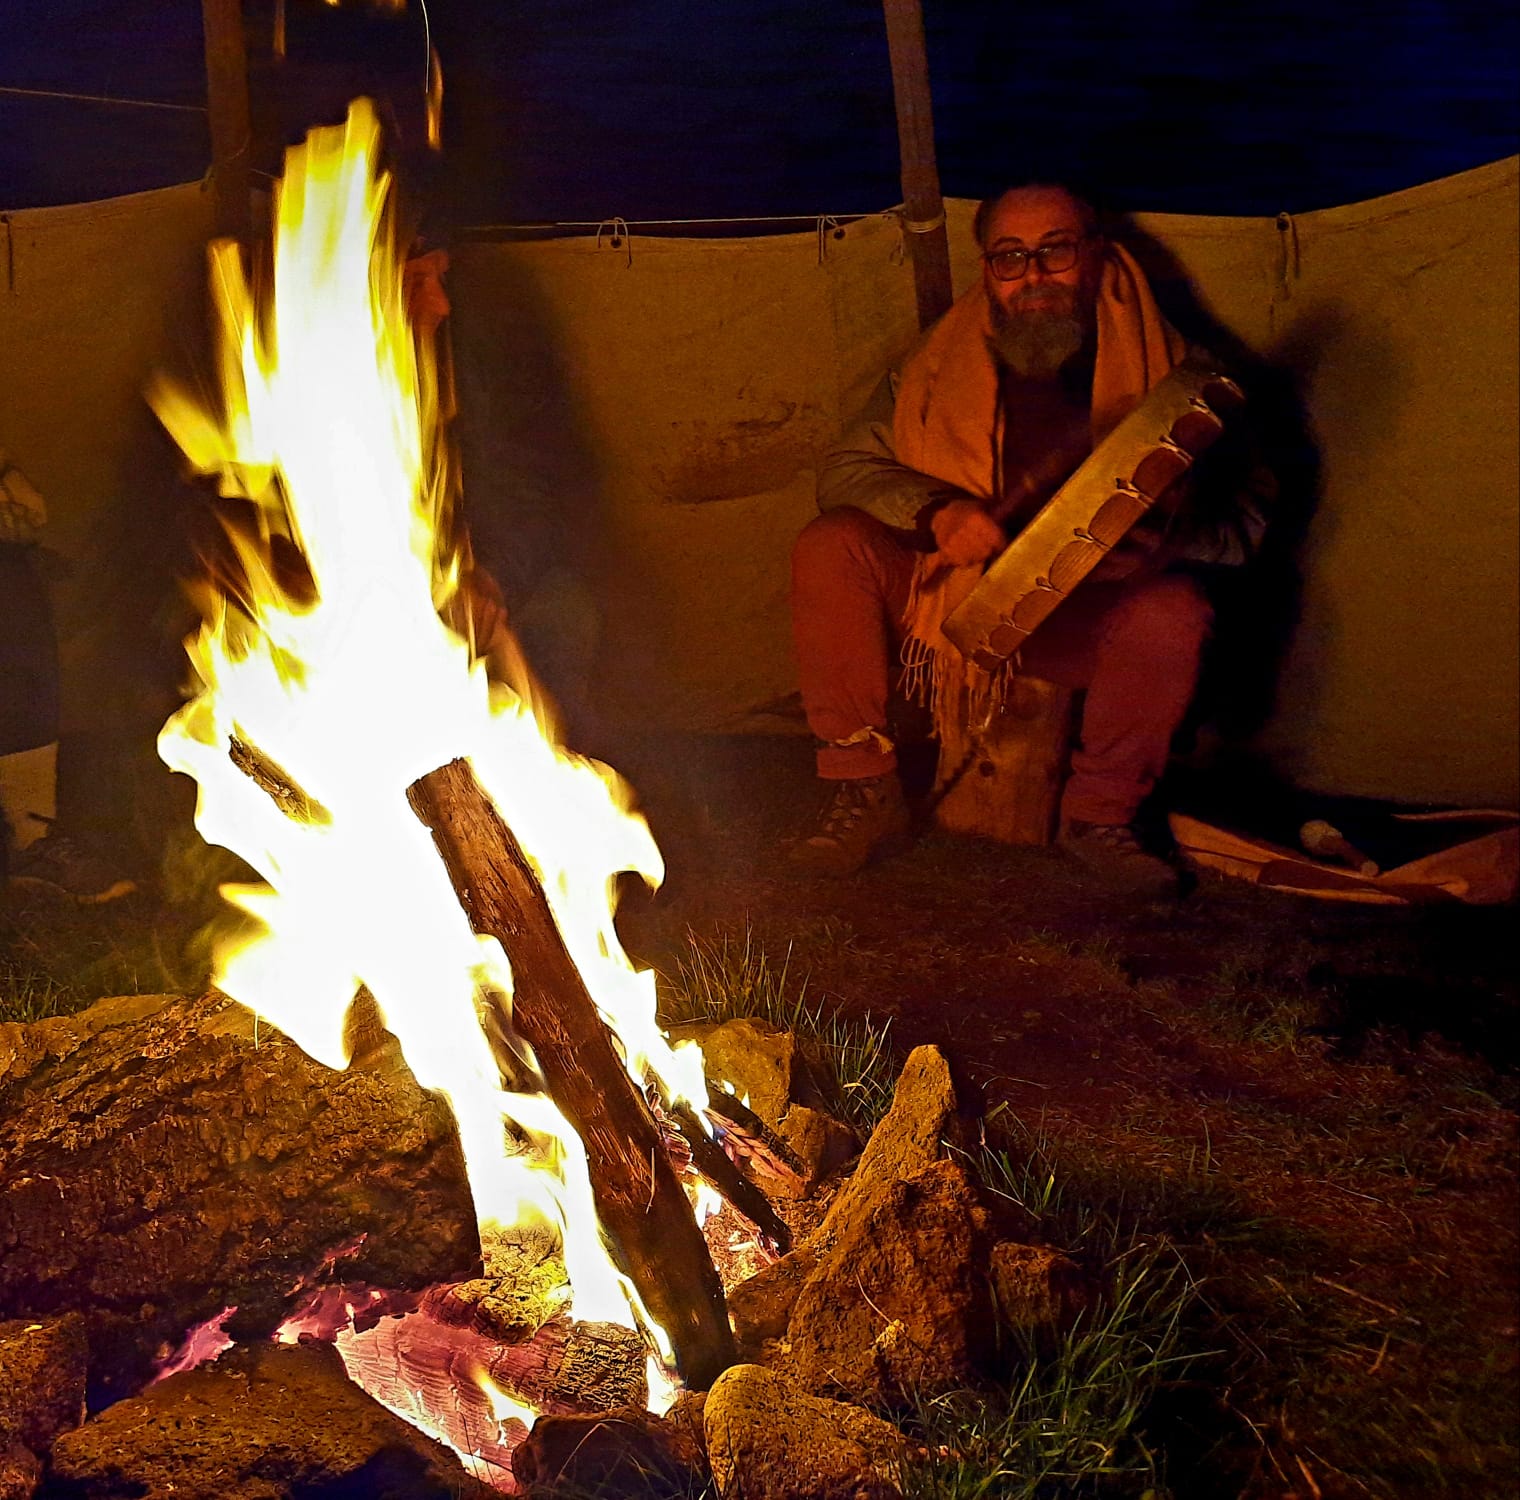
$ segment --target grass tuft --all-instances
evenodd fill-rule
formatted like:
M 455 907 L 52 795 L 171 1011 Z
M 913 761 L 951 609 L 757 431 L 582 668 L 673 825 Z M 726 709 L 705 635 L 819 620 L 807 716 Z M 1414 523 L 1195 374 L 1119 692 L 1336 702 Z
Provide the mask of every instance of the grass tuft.
M 808 998 L 806 976 L 792 977 L 790 948 L 780 964 L 774 964 L 747 929 L 741 939 L 726 934 L 714 941 L 692 937 L 688 951 L 662 992 L 662 1015 L 669 1024 L 698 1021 L 722 1022 L 742 1018 L 759 1019 L 794 1033 L 812 1062 L 824 1064 L 838 1088 L 837 1110 L 847 1122 L 868 1132 L 889 1109 L 899 1064 L 890 1042 L 890 1022 L 880 1025 L 842 1020 L 822 1002 Z
M 0 912 L 0 1022 L 31 1022 L 74 1013 L 103 998 L 134 994 L 196 993 L 210 981 L 210 933 L 202 913 L 155 911 L 149 919 L 134 901 L 122 901 L 105 908 L 81 907 L 61 899 L 47 899 L 15 904 Z
M 1202 1356 L 1185 1348 L 1185 1313 L 1194 1296 L 1191 1278 L 1176 1251 L 1166 1244 L 1132 1244 L 1104 1269 L 1110 1293 L 1095 1316 L 1078 1322 L 1053 1350 L 1022 1349 L 1022 1377 L 999 1389 L 956 1392 L 918 1403 L 907 1425 L 925 1452 L 905 1476 L 904 1495 L 913 1500 L 1028 1500 L 1095 1494 L 1156 1495 L 1162 1480 L 1162 1463 L 1142 1436 L 1145 1419 L 1159 1391 L 1182 1378 Z
M 17 962 L 9 958 L 0 959 L 0 1022 L 28 1023 L 72 1013 L 85 1002 L 72 986 L 46 973 Z

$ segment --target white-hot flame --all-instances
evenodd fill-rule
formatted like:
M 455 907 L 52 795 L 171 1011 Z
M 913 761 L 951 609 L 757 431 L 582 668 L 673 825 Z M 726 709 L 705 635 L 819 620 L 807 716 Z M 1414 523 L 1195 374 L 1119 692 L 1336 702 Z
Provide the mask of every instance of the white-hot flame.
M 696 1188 L 693 1206 L 694 1215 L 699 1225 L 703 1225 L 723 1208 L 725 1201 L 720 1193 L 704 1180 L 699 1180 Z
M 429 837 L 405 800 L 408 784 L 445 762 L 464 755 L 534 864 L 569 950 L 639 1085 L 653 1072 L 672 1097 L 705 1106 L 700 1051 L 671 1052 L 655 1023 L 653 975 L 630 964 L 612 925 L 615 876 L 629 869 L 656 883 L 663 868 L 654 841 L 613 772 L 557 749 L 521 696 L 488 678 L 466 641 L 439 617 L 460 586 L 461 557 L 451 536 L 430 356 L 418 349 L 404 312 L 401 267 L 386 230 L 387 179 L 374 168 L 380 132 L 373 110 L 360 100 L 344 126 L 319 130 L 289 155 L 277 196 L 272 300 L 256 297 L 236 246 L 215 246 L 212 279 L 223 324 L 222 413 L 164 382 L 153 394 L 155 409 L 199 471 L 220 475 L 223 494 L 247 499 L 257 523 L 233 540 L 248 587 L 235 602 L 217 597 L 189 650 L 199 691 L 161 732 L 160 756 L 198 781 L 197 829 L 252 864 L 267 884 L 227 890 L 256 929 L 221 948 L 216 982 L 331 1067 L 345 1066 L 344 1017 L 360 984 L 368 987 L 421 1084 L 448 1094 L 457 1118 L 483 1234 L 536 1216 L 560 1229 L 578 1317 L 632 1324 L 634 1292 L 611 1264 L 595 1221 L 583 1148 L 545 1094 L 507 1093 L 481 1021 L 489 996 L 511 997 L 511 966 L 497 943 L 472 933 Z M 242 746 L 294 786 L 307 813 L 292 816 L 230 758 Z M 310 580 L 292 588 L 275 559 L 302 557 Z M 530 1078 L 533 1058 L 515 1044 Z
M 655 1416 L 664 1416 L 674 1404 L 680 1389 L 677 1383 L 672 1379 L 666 1366 L 652 1354 L 646 1359 L 647 1410 Z
M 497 1422 L 499 1432 L 503 1432 L 508 1423 L 517 1422 L 530 1431 L 539 1415 L 534 1407 L 501 1388 L 484 1373 L 480 1378 L 480 1386 L 490 1403 L 493 1416 Z

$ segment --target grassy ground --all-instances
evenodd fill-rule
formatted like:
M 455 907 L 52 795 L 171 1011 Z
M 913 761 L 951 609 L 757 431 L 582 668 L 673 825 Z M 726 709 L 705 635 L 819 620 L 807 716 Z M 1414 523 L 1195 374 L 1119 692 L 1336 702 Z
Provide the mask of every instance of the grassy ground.
M 1002 848 L 938 836 L 846 883 L 796 882 L 775 857 L 775 837 L 806 810 L 806 778 L 752 761 L 729 773 L 700 767 L 702 832 L 682 849 L 679 797 L 664 821 L 677 842 L 668 905 L 629 915 L 629 933 L 657 963 L 697 936 L 747 942 L 807 981 L 811 1000 L 829 1017 L 886 1029 L 899 1053 L 924 1040 L 942 1044 L 1028 1180 L 1054 1182 L 1062 1207 L 1051 1236 L 1076 1248 L 1101 1225 L 1113 1246 L 1161 1245 L 1178 1256 L 1190 1284 L 1179 1350 L 1198 1358 L 1184 1378 L 1161 1382 L 1136 1431 L 1165 1460 L 1164 1485 L 1181 1500 L 1234 1496 L 1504 1496 L 1519 1484 L 1517 1373 L 1516 993 L 1511 910 L 1362 908 L 1273 893 L 1212 877 L 1183 902 L 1136 906 L 1095 894 L 1055 851 Z M 1140 1494 L 1144 1477 L 1135 1470 L 1117 1492 Z
M 775 837 L 812 795 L 794 753 L 712 753 L 628 769 L 650 800 L 672 876 L 659 898 L 629 902 L 622 925 L 631 950 L 661 970 L 667 1002 L 778 1010 L 830 1042 L 862 1122 L 883 1108 L 897 1060 L 920 1041 L 943 1046 L 986 1119 L 989 1149 L 976 1164 L 988 1184 L 1041 1211 L 1051 1238 L 1130 1289 L 1110 1325 L 1086 1327 L 1030 1386 L 925 1406 L 920 1428 L 932 1454 L 913 1479 L 922 1497 L 1167 1493 L 1181 1500 L 1221 1497 L 1510 1496 L 1520 1481 L 1517 1439 L 1516 999 L 1509 911 L 1342 908 L 1208 879 L 1186 901 L 1138 907 L 1096 897 L 1056 854 L 927 837 L 908 855 L 841 884 L 797 883 L 775 860 Z M 38 899 L 0 914 L 0 1020 L 26 1019 L 127 990 L 192 989 L 205 978 L 204 925 L 217 869 L 180 843 L 162 866 L 176 900 L 81 913 Z

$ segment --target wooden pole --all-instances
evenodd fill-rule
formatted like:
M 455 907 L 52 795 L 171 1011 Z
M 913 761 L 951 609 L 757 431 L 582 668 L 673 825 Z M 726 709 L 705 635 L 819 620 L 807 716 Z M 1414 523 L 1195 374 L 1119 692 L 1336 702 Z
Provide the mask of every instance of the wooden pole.
M 920 328 L 927 328 L 950 307 L 953 297 L 944 209 L 936 163 L 930 90 L 924 30 L 920 0 L 883 0 L 897 118 L 907 234 L 911 251 Z
M 202 0 L 204 43 L 207 73 L 207 97 L 212 149 L 212 176 L 215 199 L 215 227 L 218 235 L 245 241 L 250 231 L 251 134 L 242 0 Z
M 514 978 L 513 1027 L 532 1048 L 550 1095 L 585 1146 L 597 1213 L 626 1272 L 648 1309 L 670 1338 L 682 1376 L 692 1389 L 706 1389 L 736 1358 L 721 1282 L 648 1107 L 635 1089 L 561 936 L 539 882 L 516 839 L 461 758 L 421 777 L 408 790 L 408 801 L 432 834 L 458 898 L 475 931 L 499 939 L 511 963 Z

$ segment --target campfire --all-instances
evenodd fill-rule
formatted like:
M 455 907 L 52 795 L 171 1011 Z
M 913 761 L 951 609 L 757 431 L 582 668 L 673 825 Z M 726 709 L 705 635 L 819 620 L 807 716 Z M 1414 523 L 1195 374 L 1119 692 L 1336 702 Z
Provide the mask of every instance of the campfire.
M 612 920 L 617 875 L 630 869 L 658 882 L 660 854 L 614 772 L 559 749 L 524 686 L 489 682 L 467 639 L 445 623 L 465 580 L 464 550 L 451 528 L 451 492 L 430 350 L 408 327 L 373 110 L 359 102 L 343 128 L 317 130 L 290 156 L 277 197 L 272 297 L 256 297 L 235 244 L 216 247 L 212 272 L 222 321 L 224 412 L 206 412 L 193 397 L 162 386 L 154 405 L 195 466 L 256 507 L 257 529 L 233 538 L 246 587 L 236 599 L 213 593 L 191 654 L 200 690 L 160 736 L 162 758 L 200 784 L 196 823 L 204 837 L 239 854 L 267 883 L 227 893 L 256 926 L 219 953 L 216 984 L 332 1068 L 350 1061 L 344 1027 L 361 986 L 420 1083 L 449 1100 L 468 1166 L 487 1278 L 518 1269 L 523 1236 L 553 1245 L 566 1280 L 550 1295 L 577 1324 L 615 1324 L 647 1339 L 657 1362 L 706 1385 L 733 1359 L 721 1288 L 644 1094 L 654 1090 L 663 1115 L 696 1129 L 707 1100 L 698 1048 L 671 1049 L 655 1024 L 653 978 L 626 959 Z M 299 590 L 275 563 L 294 554 L 302 566 Z
M 995 1329 L 1059 1327 L 1087 1300 L 1081 1276 L 1062 1255 L 1010 1238 L 942 1145 L 962 1127 L 944 1059 L 919 1048 L 849 1178 L 860 1139 L 832 1113 L 829 1083 L 786 1034 L 742 1020 L 666 1034 L 656 1022 L 655 976 L 629 961 L 613 924 L 617 879 L 629 870 L 657 883 L 661 855 L 616 773 L 559 747 L 529 680 L 492 681 L 470 632 L 468 543 L 457 526 L 432 353 L 408 324 L 376 116 L 365 103 L 291 152 L 276 196 L 272 272 L 252 274 L 234 243 L 212 249 L 222 354 L 220 407 L 163 382 L 153 404 L 191 462 L 243 510 L 202 596 L 204 625 L 189 645 L 196 691 L 160 734 L 161 758 L 198 782 L 197 829 L 263 877 L 224 891 L 243 918 L 217 952 L 214 990 L 198 999 L 107 1002 L 65 1038 L 35 1027 L 0 1060 L 0 1082 L 21 1076 L 23 1107 L 0 1152 L 14 1176 L 0 1311 L 45 1321 L 1 1326 L 54 1371 L 26 1440 L 78 1494 L 114 1494 L 124 1451 L 146 1443 L 184 1491 L 214 1429 L 301 1488 L 289 1436 L 315 1410 L 361 1434 L 374 1428 L 374 1401 L 453 1450 L 474 1485 L 507 1492 L 559 1477 L 617 1485 L 631 1472 L 683 1495 L 710 1477 L 721 1495 L 892 1494 L 912 1446 L 894 1426 L 842 1397 L 883 1408 L 984 1375 L 1004 1357 Z M 373 1494 L 456 1493 L 464 1480 L 413 1433 L 398 1480 Z M 85 1361 L 82 1314 L 97 1416 L 75 1431 Z M 248 1425 L 247 1406 L 279 1430 L 264 1450 Z M 164 1431 L 200 1431 L 186 1458 Z

